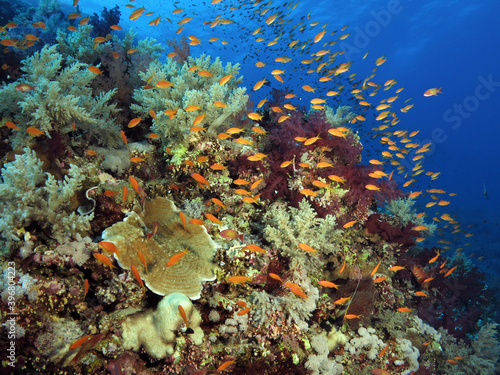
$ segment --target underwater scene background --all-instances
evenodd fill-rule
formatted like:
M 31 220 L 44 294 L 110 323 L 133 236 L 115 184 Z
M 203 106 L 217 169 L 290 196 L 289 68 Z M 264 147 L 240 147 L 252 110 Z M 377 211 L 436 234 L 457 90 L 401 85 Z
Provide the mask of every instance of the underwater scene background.
M 1 1 L 0 6 L 0 159 L 1 327 L 0 344 L 1 373 L 12 374 L 494 374 L 499 373 L 498 311 L 500 252 L 498 121 L 500 51 L 498 47 L 500 3 L 492 2 L 377 0 L 358 2 L 322 1 L 92 1 L 85 0 Z

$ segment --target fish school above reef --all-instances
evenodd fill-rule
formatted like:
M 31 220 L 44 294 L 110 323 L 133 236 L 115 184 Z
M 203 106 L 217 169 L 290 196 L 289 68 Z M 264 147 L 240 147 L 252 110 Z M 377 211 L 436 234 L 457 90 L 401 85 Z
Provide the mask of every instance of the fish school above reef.
M 434 186 L 440 173 L 423 170 L 423 160 L 431 145 L 418 142 L 417 133 L 399 129 L 411 107 L 396 79 L 382 80 L 375 76 L 388 57 L 371 58 L 367 53 L 356 61 L 346 61 L 341 44 L 350 37 L 348 26 L 336 30 L 300 13 L 299 2 L 234 2 L 215 0 L 203 7 L 184 2 L 166 6 L 161 15 L 133 2 L 91 15 L 75 0 L 72 6 L 53 0 L 41 0 L 37 8 L 13 7 L 1 24 L 2 66 L 0 72 L 1 149 L 0 212 L 2 334 L 0 340 L 1 365 L 12 373 L 67 374 L 497 374 L 500 348 L 485 277 L 457 246 L 466 237 L 449 208 L 454 195 Z M 169 31 L 166 45 L 148 37 L 139 39 L 129 24 Z M 216 56 L 226 48 L 246 52 L 243 61 L 233 64 Z M 373 74 L 360 78 L 353 71 L 357 64 L 372 62 Z M 428 189 L 407 191 L 423 183 Z

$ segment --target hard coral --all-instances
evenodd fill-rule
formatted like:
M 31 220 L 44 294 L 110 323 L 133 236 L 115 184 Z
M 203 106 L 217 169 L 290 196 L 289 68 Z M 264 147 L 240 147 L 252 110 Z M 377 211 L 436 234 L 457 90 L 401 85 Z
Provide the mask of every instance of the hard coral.
M 179 314 L 179 306 L 182 306 L 185 312 L 189 326 L 194 331 L 190 336 L 196 345 L 201 345 L 203 338 L 203 331 L 200 327 L 201 320 L 201 316 L 195 308 L 189 298 L 180 293 L 172 293 L 162 299 L 158 305 L 157 310 L 145 313 L 141 313 L 127 318 L 123 324 L 123 331 L 122 336 L 124 340 L 123 346 L 127 349 L 131 349 L 138 351 L 142 344 L 149 355 L 159 359 L 173 354 L 176 337 L 176 332 L 184 323 L 183 317 Z
M 164 295 L 174 292 L 182 293 L 193 299 L 200 298 L 201 283 L 206 280 L 215 280 L 213 271 L 215 266 L 212 262 L 212 257 L 215 250 L 215 244 L 207 233 L 205 227 L 188 223 L 184 229 L 179 216 L 179 211 L 170 199 L 159 197 L 145 202 L 143 210 L 137 209 L 122 222 L 118 222 L 104 231 L 102 236 L 105 241 L 113 242 L 121 251 L 120 255 L 115 255 L 121 267 L 129 270 L 134 264 L 148 288 L 157 294 Z M 190 250 L 176 265 L 166 267 L 168 260 L 175 254 L 184 250 Z M 158 227 L 157 233 L 150 238 L 146 240 L 146 230 L 152 231 L 156 222 Z M 147 272 L 138 256 L 138 250 L 144 255 L 147 263 Z

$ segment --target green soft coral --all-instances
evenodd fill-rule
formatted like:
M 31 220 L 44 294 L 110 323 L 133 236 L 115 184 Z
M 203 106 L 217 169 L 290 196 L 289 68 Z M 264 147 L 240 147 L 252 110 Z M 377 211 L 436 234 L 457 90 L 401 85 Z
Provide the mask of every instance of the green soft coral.
M 238 78 L 239 64 L 233 65 L 229 63 L 224 67 L 218 57 L 212 64 L 209 56 L 203 55 L 197 58 L 188 57 L 188 61 L 181 66 L 170 57 L 165 64 L 155 60 L 149 66 L 148 71 L 139 74 L 143 80 L 153 85 L 160 81 L 167 81 L 172 83 L 172 87 L 147 89 L 142 88 L 135 91 L 133 98 L 139 104 L 132 104 L 131 108 L 142 117 L 149 117 L 149 110 L 155 111 L 156 118 L 153 122 L 152 128 L 153 132 L 160 134 L 165 145 L 175 145 L 181 143 L 188 139 L 194 120 L 201 115 L 206 115 L 198 126 L 208 127 L 209 134 L 215 136 L 217 130 L 222 127 L 229 127 L 232 123 L 232 118 L 246 108 L 248 98 L 245 88 L 236 87 L 242 81 L 242 77 Z M 201 77 L 196 70 L 205 70 L 211 73 L 211 77 Z M 220 85 L 219 80 L 228 75 L 233 76 L 226 84 Z M 202 109 L 195 111 L 184 111 L 187 106 L 198 106 Z M 173 118 L 163 112 L 167 110 L 178 110 Z M 227 105 L 223 108 L 217 107 L 213 102 L 221 102 Z M 199 67 L 199 69 L 188 71 L 193 66 Z
M 70 128 L 71 123 L 75 123 L 77 129 L 86 131 L 100 143 L 112 146 L 119 143 L 119 125 L 115 124 L 113 115 L 119 112 L 115 104 L 108 104 L 116 90 L 104 92 L 94 95 L 90 84 L 96 75 L 87 69 L 88 65 L 77 62 L 68 65 L 62 54 L 58 52 L 58 45 L 44 46 L 40 52 L 36 52 L 30 57 L 22 61 L 23 65 L 21 69 L 25 74 L 18 80 L 0 89 L 0 111 L 6 116 L 11 116 L 22 130 L 13 133 L 12 141 L 14 148 L 25 145 L 29 137 L 25 130 L 29 127 L 34 127 L 43 131 L 48 136 L 51 131 L 65 131 Z M 35 89 L 24 93 L 14 88 L 21 83 L 29 84 Z

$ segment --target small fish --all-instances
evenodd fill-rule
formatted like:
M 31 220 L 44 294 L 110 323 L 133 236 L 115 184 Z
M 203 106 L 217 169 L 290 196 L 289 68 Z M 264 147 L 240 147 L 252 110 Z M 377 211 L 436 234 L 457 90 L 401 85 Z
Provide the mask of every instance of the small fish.
M 381 369 L 373 369 L 371 370 L 372 374 L 373 375 L 391 375 L 390 373 L 385 370 Z
M 342 226 L 344 227 L 342 228 L 346 228 L 344 229 L 352 227 L 357 221 L 358 220 L 354 220 L 349 222 L 348 222 Z
M 131 184 L 131 185 L 136 192 L 136 193 L 140 195 L 139 185 L 137 181 L 134 177 L 130 176 L 129 175 L 129 180 Z
M 179 313 L 180 314 L 182 318 L 185 323 L 186 327 L 188 327 L 188 322 L 185 310 L 184 309 L 181 305 L 178 305 L 178 309 Z
M 378 269 L 381 264 L 381 259 L 375 267 L 370 274 L 370 276 L 376 275 L 374 274 L 376 273 Z
M 350 300 L 352 298 L 350 297 L 343 297 L 345 298 L 341 298 L 335 301 L 334 302 L 334 303 L 339 305 L 344 304 Z
M 127 186 L 124 186 L 123 189 L 122 196 L 123 196 L 122 200 L 122 204 L 124 204 L 127 198 Z
M 137 253 L 139 258 L 144 266 L 147 274 L 148 274 L 147 262 L 146 261 L 145 257 L 141 251 L 137 251 L 139 252 Z
M 95 74 L 102 74 L 102 71 L 98 68 L 94 66 L 91 66 L 87 67 L 88 70 Z
M 78 348 L 90 338 L 94 335 L 91 335 L 91 334 L 82 337 L 73 343 L 69 348 L 69 350 L 74 350 Z
M 43 132 L 43 131 L 34 127 L 31 126 L 27 128 L 26 131 L 29 135 L 36 136 L 40 136 L 46 133 Z
M 121 252 L 114 243 L 105 241 L 102 241 L 98 243 L 99 247 L 101 247 L 104 251 L 116 254 L 118 257 Z
M 344 317 L 344 318 L 349 320 L 352 319 L 359 319 L 363 316 L 360 314 L 361 315 L 350 314 L 346 314 Z
M 146 291 L 146 289 L 138 271 L 135 265 L 131 265 L 131 270 L 134 277 L 138 282 L 141 286 L 144 291 Z
M 225 229 L 219 233 L 220 236 L 224 238 L 236 239 L 237 238 L 241 240 L 242 241 L 244 241 L 244 234 L 240 234 L 236 231 L 231 229 Z
M 219 372 L 226 370 L 230 365 L 235 363 L 235 361 L 233 360 L 229 361 L 227 361 L 222 364 L 218 367 L 216 371 Z
M 283 283 L 283 282 L 282 278 L 278 275 L 274 273 L 269 273 L 269 276 L 274 279 Z
M 98 253 L 93 253 L 94 257 L 101 263 L 105 265 L 110 267 L 111 269 L 115 268 L 110 259 L 106 256 L 102 254 Z
M 156 234 L 157 234 L 159 227 L 159 222 L 155 220 L 152 231 L 150 233 L 146 233 L 147 239 L 148 240 L 154 236 Z
M 387 277 L 386 276 L 383 276 L 376 278 L 372 281 L 375 283 L 379 283 L 387 279 Z
M 131 120 L 130 121 L 128 124 L 128 128 L 132 128 L 138 125 L 142 120 L 142 118 L 135 118 Z
M 339 272 L 340 275 L 344 270 L 346 266 L 346 261 L 345 258 L 342 266 Z
M 393 266 L 389 268 L 390 270 L 395 272 L 401 270 L 405 269 L 405 267 L 401 266 Z
M 308 296 L 302 291 L 301 287 L 291 282 L 286 282 L 282 284 L 284 285 L 291 290 L 290 291 L 296 295 L 303 298 L 308 298 Z
M 304 243 L 298 243 L 298 246 L 303 250 L 308 252 L 315 253 L 318 251 L 314 249 L 310 246 Z
M 186 222 L 186 218 L 183 212 L 181 211 L 180 210 L 179 214 L 181 221 L 182 221 L 185 232 L 187 232 Z
M 329 281 L 324 280 L 320 280 L 319 282 L 318 280 L 318 284 L 325 287 L 338 289 L 339 285 L 333 283 Z
M 438 251 L 440 250 L 436 251 L 436 256 L 429 260 L 428 263 L 431 264 L 435 262 L 436 262 L 440 255 L 440 251 Z
M 397 311 L 402 312 L 412 312 L 412 309 L 407 308 L 403 307 L 402 308 L 398 308 Z
M 257 245 L 252 244 L 248 244 L 247 246 L 246 244 L 246 248 L 251 251 L 262 253 L 267 252 L 265 251 L 267 250 L 263 249 Z
M 89 283 L 88 279 L 85 279 L 84 284 L 84 296 L 83 298 L 84 300 L 88 292 L 89 287 Z
M 426 90 L 423 95 L 423 96 L 427 97 L 439 95 L 437 94 L 442 93 L 442 88 L 432 88 L 427 90 Z
M 380 188 L 372 184 L 369 184 L 365 186 L 366 189 L 374 191 L 380 191 Z
M 166 267 L 170 267 L 178 263 L 184 256 L 190 252 L 186 247 L 186 250 L 177 253 L 172 256 L 169 260 L 166 265 Z
M 447 277 L 458 267 L 456 266 L 450 269 L 450 270 L 445 273 L 444 277 Z
M 246 315 L 248 312 L 249 314 L 250 308 L 246 308 L 242 310 L 237 313 L 238 316 Z
M 246 276 L 233 276 L 228 278 L 227 277 L 227 281 L 231 283 L 236 284 L 244 283 L 250 281 L 250 278 Z
M 207 213 L 204 214 L 206 218 L 212 222 L 220 225 L 221 224 L 222 224 L 220 220 L 215 217 L 214 215 Z

